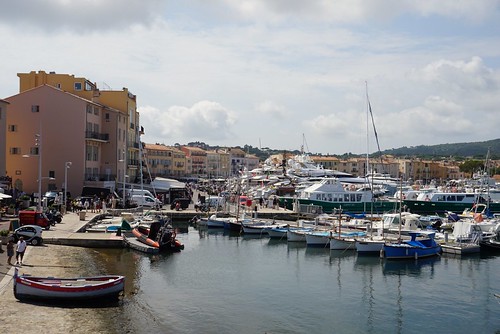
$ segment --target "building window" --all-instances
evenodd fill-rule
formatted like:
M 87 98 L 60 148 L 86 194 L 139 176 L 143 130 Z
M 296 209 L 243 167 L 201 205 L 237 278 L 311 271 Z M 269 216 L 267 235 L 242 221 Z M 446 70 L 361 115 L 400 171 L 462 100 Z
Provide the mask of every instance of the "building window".
M 85 85 L 85 90 L 87 91 L 91 91 L 92 89 L 92 85 L 88 82 L 86 82 Z
M 96 106 L 94 106 L 94 115 L 99 115 L 99 108 Z
M 91 161 L 92 153 L 92 146 L 88 145 L 86 147 L 86 161 Z
M 107 113 L 105 115 L 105 120 L 106 122 L 110 122 L 110 115 L 111 114 Z
M 31 110 L 33 112 L 39 112 L 40 110 L 40 106 L 38 105 L 32 105 Z
M 86 108 L 87 113 L 92 113 L 92 106 L 91 105 L 87 105 Z
M 78 82 L 76 82 L 75 81 L 74 86 L 75 91 L 81 91 L 82 89 L 82 83 Z
M 31 147 L 30 150 L 30 155 L 38 155 L 39 149 L 39 147 L 37 146 L 35 147 Z
M 55 178 L 55 171 L 49 171 L 49 178 Z
M 10 148 L 10 154 L 14 155 L 18 155 L 21 154 L 21 151 L 19 147 L 14 147 Z
M 17 125 L 9 125 L 8 127 L 8 131 L 11 132 L 17 132 Z

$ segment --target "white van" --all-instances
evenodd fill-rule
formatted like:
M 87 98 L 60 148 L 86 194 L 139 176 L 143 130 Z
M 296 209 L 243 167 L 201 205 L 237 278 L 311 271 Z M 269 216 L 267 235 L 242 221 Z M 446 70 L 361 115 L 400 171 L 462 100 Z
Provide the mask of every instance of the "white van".
M 221 209 L 223 208 L 225 202 L 225 198 L 223 197 L 214 196 L 210 196 L 206 198 L 206 202 L 207 204 L 210 208 Z
M 162 205 L 161 201 L 151 196 L 143 195 L 132 195 L 131 198 L 132 201 L 139 206 L 140 206 L 159 209 Z
M 138 195 L 144 195 L 149 196 L 153 198 L 155 198 L 155 197 L 149 190 L 141 189 L 129 189 L 128 188 L 127 193 L 129 196 Z

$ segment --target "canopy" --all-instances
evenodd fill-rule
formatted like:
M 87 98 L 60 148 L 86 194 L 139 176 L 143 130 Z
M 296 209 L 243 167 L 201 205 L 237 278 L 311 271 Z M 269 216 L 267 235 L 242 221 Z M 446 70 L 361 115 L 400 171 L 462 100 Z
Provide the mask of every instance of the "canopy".
M 0 193 L 0 200 L 5 199 L 12 198 L 12 196 L 2 193 Z

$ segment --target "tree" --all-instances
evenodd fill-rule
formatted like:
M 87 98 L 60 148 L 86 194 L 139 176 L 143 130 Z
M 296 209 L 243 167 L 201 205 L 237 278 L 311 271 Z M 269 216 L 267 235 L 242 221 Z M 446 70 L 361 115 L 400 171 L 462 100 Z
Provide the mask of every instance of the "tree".
M 459 168 L 461 172 L 472 174 L 473 173 L 484 168 L 484 162 L 479 160 L 466 160 L 465 162 L 459 165 Z

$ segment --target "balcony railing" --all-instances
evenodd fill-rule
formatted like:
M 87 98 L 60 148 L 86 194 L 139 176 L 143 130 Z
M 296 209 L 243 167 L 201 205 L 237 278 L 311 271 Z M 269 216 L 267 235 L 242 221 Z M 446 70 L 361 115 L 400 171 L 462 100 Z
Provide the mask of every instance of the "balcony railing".
M 93 139 L 103 141 L 109 141 L 109 134 L 90 131 L 86 131 L 86 139 Z
M 128 147 L 131 148 L 139 149 L 139 143 L 137 142 L 128 142 Z

